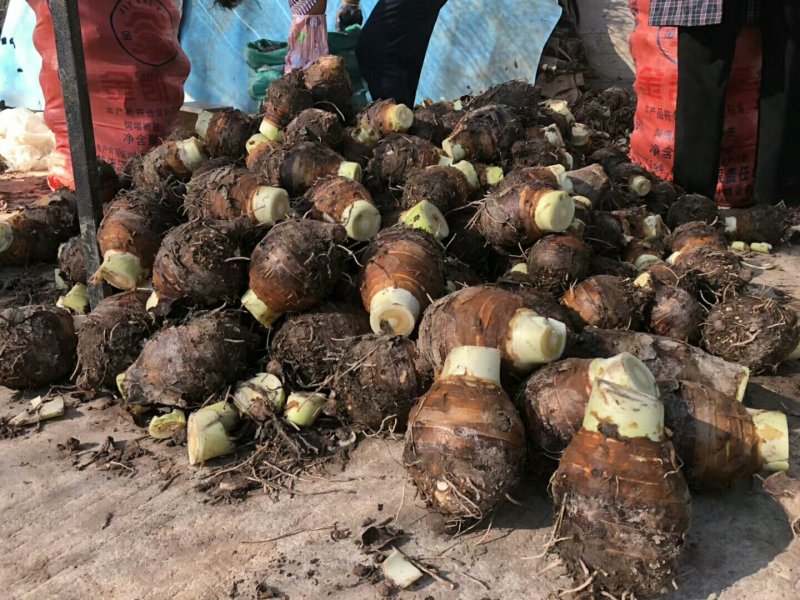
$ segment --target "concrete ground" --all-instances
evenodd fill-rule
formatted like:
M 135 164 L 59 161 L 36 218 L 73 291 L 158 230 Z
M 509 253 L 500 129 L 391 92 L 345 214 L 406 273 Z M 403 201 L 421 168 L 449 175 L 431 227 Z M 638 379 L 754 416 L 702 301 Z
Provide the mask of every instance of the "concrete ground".
M 629 6 L 629 0 L 609 0 L 601 2 L 594 0 L 578 0 L 580 15 L 579 28 L 590 63 L 594 70 L 594 84 L 601 88 L 615 85 L 632 86 L 634 79 L 634 65 L 630 54 L 629 39 L 633 29 L 634 22 Z
M 85 403 L 66 394 L 71 405 L 66 416 L 14 439 L 0 441 L 0 597 L 19 599 L 202 599 L 267 597 L 361 599 L 380 598 L 381 584 L 355 575 L 353 568 L 373 561 L 356 543 L 368 520 L 388 520 L 407 533 L 396 544 L 410 556 L 437 570 L 443 580 L 427 577 L 397 597 L 411 599 L 557 598 L 559 591 L 573 587 L 555 556 L 544 552 L 553 519 L 544 481 L 529 480 L 513 494 L 519 505 L 508 503 L 498 511 L 489 529 L 486 525 L 457 539 L 435 534 L 401 464 L 402 440 L 369 439 L 359 444 L 344 472 L 333 466 L 325 476 L 301 478 L 296 496 L 273 502 L 259 492 L 244 501 L 216 505 L 194 487 L 211 471 L 188 467 L 184 449 L 150 441 L 123 411 L 102 397 Z M 800 597 L 800 541 L 794 539 L 783 510 L 754 478 L 725 493 L 695 495 L 693 528 L 671 599 L 775 600 Z M 800 369 L 757 380 L 751 387 L 748 403 L 758 407 L 783 409 L 789 414 L 793 437 L 792 475 L 800 474 Z M 118 464 L 93 464 L 80 471 L 73 465 L 74 457 L 58 447 L 77 437 L 81 450 L 95 448 L 109 436 L 131 448 L 136 439 L 146 455 Z M 758 281 L 776 283 L 799 299 L 800 252 L 793 250 L 787 255 L 762 259 L 777 267 L 759 274 Z M 21 404 L 9 390 L 0 389 L 0 417 L 16 412 Z

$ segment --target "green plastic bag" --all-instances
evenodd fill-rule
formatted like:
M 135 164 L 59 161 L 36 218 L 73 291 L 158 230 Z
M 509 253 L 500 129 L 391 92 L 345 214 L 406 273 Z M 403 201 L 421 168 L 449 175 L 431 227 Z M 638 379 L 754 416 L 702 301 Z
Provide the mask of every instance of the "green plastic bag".
M 249 76 L 249 95 L 256 100 L 261 101 L 272 82 L 282 76 L 288 50 L 288 45 L 285 41 L 263 40 L 248 43 L 245 50 L 245 58 L 250 69 Z M 353 104 L 355 109 L 359 110 L 368 104 L 366 84 L 362 78 L 355 52 L 356 45 L 362 29 L 357 25 L 353 25 L 343 32 L 328 32 L 328 40 L 330 55 L 342 56 L 353 86 Z

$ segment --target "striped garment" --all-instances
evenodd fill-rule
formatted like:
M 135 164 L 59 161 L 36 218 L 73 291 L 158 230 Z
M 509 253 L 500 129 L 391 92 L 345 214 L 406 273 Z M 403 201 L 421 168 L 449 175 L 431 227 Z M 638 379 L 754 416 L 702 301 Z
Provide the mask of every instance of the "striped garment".
M 721 23 L 724 0 L 652 0 L 649 16 L 649 26 L 682 26 L 686 27 L 712 25 Z M 761 0 L 740 0 L 747 3 L 747 22 L 754 22 L 758 20 Z
M 303 16 L 309 13 L 310 10 L 316 5 L 318 0 L 289 0 L 290 13 L 294 16 Z

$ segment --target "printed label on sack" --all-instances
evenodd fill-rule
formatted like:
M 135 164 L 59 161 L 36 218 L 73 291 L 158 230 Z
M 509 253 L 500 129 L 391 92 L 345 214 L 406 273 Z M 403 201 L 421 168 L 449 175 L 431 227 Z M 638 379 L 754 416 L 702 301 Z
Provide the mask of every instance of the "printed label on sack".
M 111 26 L 115 36 L 122 47 L 130 56 L 144 64 L 152 66 L 161 66 L 171 61 L 177 56 L 178 51 L 172 44 L 163 44 L 163 31 L 171 31 L 176 28 L 166 7 L 158 0 L 119 0 L 114 8 L 111 17 Z

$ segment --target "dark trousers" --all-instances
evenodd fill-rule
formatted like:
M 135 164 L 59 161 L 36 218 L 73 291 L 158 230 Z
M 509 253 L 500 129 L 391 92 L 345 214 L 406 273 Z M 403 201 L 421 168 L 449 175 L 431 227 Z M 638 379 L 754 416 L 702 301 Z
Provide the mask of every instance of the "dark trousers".
M 726 88 L 730 78 L 737 39 L 746 19 L 746 0 L 725 0 L 723 7 L 723 21 L 717 25 L 679 28 L 678 53 L 678 87 L 674 174 L 675 182 L 688 191 L 713 198 L 718 179 Z M 755 197 L 757 202 L 775 203 L 782 199 L 789 200 L 787 173 L 798 169 L 799 147 L 795 141 L 800 133 L 800 119 L 797 115 L 800 85 L 797 51 L 799 36 L 800 1 L 796 0 L 769 0 L 762 3 L 763 55 L 762 78 L 759 106 L 759 134 L 755 178 Z
M 359 66 L 373 99 L 392 99 L 413 107 L 420 76 L 428 46 L 438 15 L 447 0 L 380 0 L 369 16 L 363 28 L 356 50 Z

